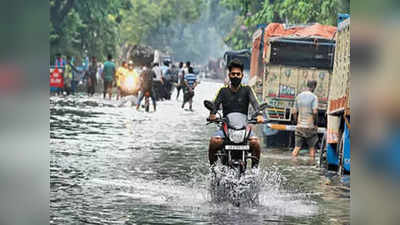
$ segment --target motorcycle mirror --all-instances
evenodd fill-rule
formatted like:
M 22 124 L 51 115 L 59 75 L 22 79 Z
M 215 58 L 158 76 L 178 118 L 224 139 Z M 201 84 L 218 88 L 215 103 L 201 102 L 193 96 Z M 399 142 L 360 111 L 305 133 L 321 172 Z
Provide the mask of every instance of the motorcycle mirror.
M 211 101 L 207 100 L 203 100 L 205 101 L 203 102 L 205 107 L 210 111 L 214 110 L 214 105 Z
M 268 106 L 268 103 L 264 103 L 259 106 L 259 110 L 261 111 L 265 110 Z

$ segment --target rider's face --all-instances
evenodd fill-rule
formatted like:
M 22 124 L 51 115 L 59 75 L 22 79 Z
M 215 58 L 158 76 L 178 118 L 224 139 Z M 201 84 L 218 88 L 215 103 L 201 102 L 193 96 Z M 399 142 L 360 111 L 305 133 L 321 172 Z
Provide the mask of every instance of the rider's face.
M 229 77 L 231 78 L 235 77 L 242 78 L 243 76 L 243 74 L 240 68 L 236 67 L 233 67 L 231 70 L 230 74 L 229 72 Z

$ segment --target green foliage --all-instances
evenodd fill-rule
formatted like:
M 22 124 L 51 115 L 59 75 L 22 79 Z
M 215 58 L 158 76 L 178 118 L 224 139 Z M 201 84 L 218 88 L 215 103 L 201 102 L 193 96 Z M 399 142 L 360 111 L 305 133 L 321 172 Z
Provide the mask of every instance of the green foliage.
M 59 52 L 65 55 L 72 55 L 79 58 L 88 55 L 96 55 L 100 60 L 104 60 L 107 53 L 112 53 L 117 57 L 127 50 L 127 46 L 140 44 L 167 51 L 178 60 L 204 61 L 213 56 L 221 56 L 227 45 L 233 49 L 251 48 L 251 38 L 258 24 L 265 24 L 276 22 L 298 24 L 318 22 L 322 24 L 336 25 L 337 13 L 349 13 L 349 0 L 50 0 L 50 32 L 49 37 L 51 56 Z
M 104 0 L 86 0 L 82 1 L 74 0 L 50 0 L 50 33 L 49 37 L 50 45 L 50 56 L 52 57 L 57 53 L 61 53 L 65 55 L 72 55 L 79 58 L 85 56 L 87 51 L 87 55 L 95 55 L 101 59 L 104 59 L 107 53 L 115 53 L 116 49 L 115 46 L 118 39 L 118 23 L 121 19 L 119 12 L 121 8 L 129 8 L 129 0 L 112 1 Z
M 240 49 L 246 47 L 250 47 L 249 44 L 242 44 L 245 43 L 251 42 L 251 36 L 254 32 L 257 24 L 267 24 L 273 22 L 293 24 L 305 24 L 317 22 L 323 24 L 332 25 L 336 25 L 337 17 L 338 13 L 350 13 L 350 0 L 271 0 L 259 1 L 221 0 L 221 4 L 225 6 L 227 9 L 240 11 L 241 15 L 246 17 L 238 19 L 235 25 L 231 32 L 225 40 L 228 45 L 235 49 Z M 245 27 L 246 31 L 241 30 L 240 27 Z
M 159 49 L 170 49 L 173 39 L 183 34 L 186 26 L 197 21 L 204 9 L 204 0 L 198 0 L 111 0 L 50 0 L 50 33 L 49 38 L 51 50 L 50 54 L 52 57 L 59 52 L 65 55 L 71 55 L 82 57 L 86 55 L 96 55 L 100 60 L 104 59 L 108 52 L 115 55 L 120 54 L 123 47 L 130 44 L 146 44 Z

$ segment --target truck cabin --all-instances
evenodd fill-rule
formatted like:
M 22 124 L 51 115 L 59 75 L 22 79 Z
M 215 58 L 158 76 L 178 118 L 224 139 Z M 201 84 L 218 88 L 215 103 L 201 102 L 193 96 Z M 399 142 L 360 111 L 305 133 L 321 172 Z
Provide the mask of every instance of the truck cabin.
M 335 45 L 335 39 L 310 38 L 272 37 L 269 41 L 270 47 L 266 59 L 266 65 L 268 69 L 281 68 L 278 73 L 280 73 L 279 90 L 275 97 L 269 96 L 265 96 L 272 105 L 277 106 L 268 109 L 268 113 L 271 119 L 275 119 L 279 121 L 285 121 L 289 122 L 291 119 L 291 110 L 293 106 L 295 96 L 302 91 L 302 83 L 314 76 L 304 78 L 302 74 L 310 74 L 317 73 L 317 78 L 322 73 L 327 74 L 331 74 L 333 68 Z M 320 80 L 318 85 L 325 87 L 315 93 L 319 96 L 320 103 L 319 110 L 320 117 L 319 126 L 326 126 L 326 121 L 323 116 L 326 111 L 329 82 L 329 76 L 323 75 L 327 77 Z M 294 84 L 282 82 L 287 79 L 284 75 L 289 72 L 293 73 L 296 69 L 297 85 L 290 86 Z M 273 83 L 267 83 L 264 88 L 269 88 Z
M 270 45 L 269 64 L 276 65 L 290 66 L 299 67 L 314 68 L 332 70 L 333 68 L 335 45 L 335 40 L 322 39 L 306 38 L 301 38 L 297 39 L 291 38 L 270 38 Z
M 244 50 L 234 51 L 226 51 L 224 55 L 224 59 L 225 65 L 227 65 L 235 58 L 239 59 L 244 65 L 244 70 L 250 70 L 250 61 L 251 53 L 249 49 L 242 49 Z
M 248 82 L 249 77 L 250 65 L 251 51 L 248 49 L 242 49 L 244 50 L 232 51 L 226 51 L 224 55 L 224 62 L 226 66 L 226 70 L 227 69 L 227 65 L 234 59 L 236 58 L 240 60 L 244 65 L 244 72 L 243 70 L 244 75 L 243 78 L 242 83 L 247 84 Z

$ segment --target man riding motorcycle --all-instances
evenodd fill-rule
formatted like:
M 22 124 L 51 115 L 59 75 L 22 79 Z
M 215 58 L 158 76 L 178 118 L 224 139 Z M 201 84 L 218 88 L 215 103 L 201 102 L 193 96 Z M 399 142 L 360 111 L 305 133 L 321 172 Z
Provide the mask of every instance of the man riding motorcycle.
M 242 85 L 241 81 L 243 77 L 243 71 L 244 65 L 239 59 L 233 59 L 228 66 L 230 83 L 219 90 L 215 99 L 214 100 L 214 109 L 210 113 L 209 120 L 212 121 L 216 120 L 216 114 L 222 103 L 223 110 L 223 116 L 226 117 L 231 113 L 240 113 L 241 117 L 234 116 L 235 119 L 247 121 L 248 110 L 250 102 L 255 111 L 257 123 L 263 123 L 264 119 L 260 110 L 258 100 L 251 87 L 246 85 Z M 224 134 L 223 130 L 218 130 L 210 140 L 209 149 L 209 160 L 211 167 L 217 162 L 217 151 L 223 148 Z M 259 140 L 252 131 L 250 134 L 249 140 L 250 150 L 253 157 L 252 160 L 252 167 L 258 167 L 261 152 Z
M 128 66 L 128 70 L 125 71 L 124 75 L 121 79 L 120 83 L 121 91 L 121 96 L 127 96 L 132 95 L 137 96 L 137 95 L 139 91 L 139 77 L 137 73 L 134 69 L 134 66 L 132 61 L 129 61 Z

